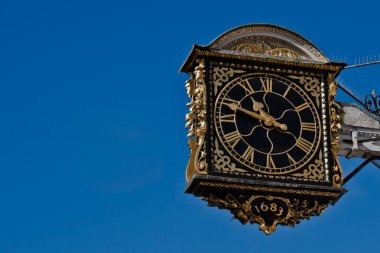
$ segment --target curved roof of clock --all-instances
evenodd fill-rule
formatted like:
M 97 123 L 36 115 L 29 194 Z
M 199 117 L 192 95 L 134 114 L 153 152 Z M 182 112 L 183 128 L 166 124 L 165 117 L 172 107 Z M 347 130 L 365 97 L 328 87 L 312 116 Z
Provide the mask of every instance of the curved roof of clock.
M 227 31 L 218 37 L 206 47 L 213 49 L 220 50 L 237 51 L 245 54 L 254 54 L 298 60 L 303 61 L 311 61 L 323 63 L 331 62 L 312 42 L 297 33 L 279 26 L 268 24 L 250 24 L 237 27 Z

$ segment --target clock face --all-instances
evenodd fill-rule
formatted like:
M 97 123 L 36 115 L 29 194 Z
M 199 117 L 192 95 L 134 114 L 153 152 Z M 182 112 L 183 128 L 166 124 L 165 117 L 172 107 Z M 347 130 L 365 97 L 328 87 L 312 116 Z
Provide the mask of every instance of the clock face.
M 263 73 L 255 73 L 242 76 L 228 83 L 220 92 L 215 102 L 215 128 L 220 141 L 229 154 L 242 164 L 255 171 L 268 174 L 285 174 L 296 170 L 308 163 L 314 156 L 319 146 L 321 135 L 321 125 L 319 115 L 311 99 L 303 89 L 291 81 L 280 76 Z

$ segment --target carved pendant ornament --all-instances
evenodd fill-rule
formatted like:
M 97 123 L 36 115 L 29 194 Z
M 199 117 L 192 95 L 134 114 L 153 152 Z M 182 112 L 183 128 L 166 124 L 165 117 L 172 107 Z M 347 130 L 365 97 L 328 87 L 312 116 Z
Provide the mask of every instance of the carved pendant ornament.
M 301 222 L 301 220 L 308 219 L 313 216 L 318 216 L 327 208 L 328 204 L 326 203 L 319 203 L 317 200 L 311 201 L 307 199 L 299 198 L 290 199 L 281 197 L 257 195 L 249 196 L 234 196 L 231 194 L 222 197 L 218 197 L 215 195 L 211 194 L 208 196 L 203 198 L 203 200 L 207 201 L 209 206 L 216 207 L 223 209 L 228 209 L 233 214 L 235 219 L 239 220 L 243 224 L 251 223 L 252 224 L 259 224 L 259 229 L 268 235 L 275 231 L 277 225 L 283 225 L 293 227 Z

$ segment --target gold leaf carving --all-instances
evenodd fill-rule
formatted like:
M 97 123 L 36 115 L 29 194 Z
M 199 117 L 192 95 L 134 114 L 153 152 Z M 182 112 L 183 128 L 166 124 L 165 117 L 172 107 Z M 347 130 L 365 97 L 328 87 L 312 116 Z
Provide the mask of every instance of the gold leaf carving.
M 247 171 L 236 167 L 235 163 L 232 163 L 230 157 L 225 155 L 224 153 L 225 152 L 220 149 L 219 148 L 219 144 L 217 140 L 215 141 L 214 160 L 214 166 L 215 170 L 221 171 L 224 172 L 247 172 Z
M 284 197 L 280 197 L 256 195 L 251 196 L 235 195 L 229 193 L 224 196 L 218 196 L 211 194 L 202 198 L 203 200 L 207 201 L 209 206 L 216 207 L 229 210 L 234 216 L 234 218 L 238 220 L 243 224 L 251 223 L 252 224 L 259 224 L 259 229 L 268 235 L 275 231 L 278 224 L 285 225 L 293 227 L 301 222 L 301 220 L 308 219 L 312 216 L 319 216 L 328 205 L 327 203 L 320 203 L 317 201 L 309 202 L 309 200 L 297 198 L 291 199 Z
M 295 225 L 300 223 L 302 219 L 310 219 L 311 216 L 319 216 L 328 206 L 328 204 L 322 204 L 315 200 L 314 202 L 310 203 L 310 202 L 306 200 L 294 199 L 290 207 L 291 213 L 290 217 L 287 222 L 288 222 L 287 225 L 294 227 Z
M 222 86 L 223 83 L 228 82 L 233 75 L 237 73 L 243 73 L 246 71 L 240 70 L 235 70 L 231 68 L 223 67 L 214 67 L 213 70 L 213 74 L 212 79 L 213 77 L 214 90 L 214 94 L 216 94 L 218 89 L 218 87 Z
M 205 64 L 203 59 L 199 59 L 191 78 L 186 83 L 187 93 L 191 101 L 186 105 L 190 107 L 189 112 L 186 116 L 186 123 L 185 128 L 189 128 L 188 139 L 189 137 L 188 144 L 191 151 L 190 157 L 186 171 L 186 180 L 189 182 L 193 174 L 205 174 L 207 166 L 205 147 L 205 137 L 207 129 L 207 122 L 206 116 L 207 112 L 206 103 L 206 85 L 204 80 Z
M 320 150 L 319 155 L 319 156 L 314 162 L 314 164 L 309 164 L 308 168 L 303 171 L 303 173 L 298 173 L 292 175 L 295 176 L 307 178 L 312 179 L 323 180 L 324 178 L 324 171 L 322 159 L 322 153 Z
M 277 56 L 285 58 L 302 59 L 303 59 L 303 57 L 292 50 L 287 48 L 276 48 L 267 52 L 268 55 Z
M 339 140 L 339 132 L 341 128 L 341 124 L 340 123 L 341 119 L 337 111 L 339 106 L 334 101 L 337 91 L 337 82 L 335 81 L 329 84 L 329 94 L 328 99 L 329 97 L 330 113 L 330 126 L 331 146 L 331 150 L 334 162 L 333 167 L 333 183 L 335 187 L 340 188 L 343 182 L 343 172 L 339 160 L 338 156 Z
M 317 106 L 320 107 L 320 102 L 319 100 L 321 91 L 320 84 L 319 80 L 317 78 L 301 76 L 287 76 L 290 78 L 294 79 L 299 80 L 300 84 L 303 84 L 306 90 L 312 93 L 309 93 L 315 98 Z
M 289 48 L 287 48 L 282 45 L 265 41 L 261 40 L 257 40 L 259 41 L 251 41 L 243 43 L 240 43 L 231 48 L 230 50 L 238 51 L 246 53 L 265 54 L 265 55 L 276 56 L 284 58 L 300 59 L 304 60 L 307 59 L 305 56 L 301 55 L 293 50 Z

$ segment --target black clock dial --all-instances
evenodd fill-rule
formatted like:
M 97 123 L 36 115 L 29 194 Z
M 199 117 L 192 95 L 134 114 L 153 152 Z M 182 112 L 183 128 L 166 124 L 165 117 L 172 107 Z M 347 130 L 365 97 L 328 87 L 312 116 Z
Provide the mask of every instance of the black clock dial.
M 276 75 L 260 73 L 262 74 L 248 74 L 230 82 L 220 92 L 215 105 L 215 123 L 218 136 L 224 147 L 236 160 L 255 171 L 272 174 L 285 174 L 296 170 L 310 160 L 314 155 L 319 145 L 321 133 L 319 115 L 312 101 L 303 89 L 285 78 Z

